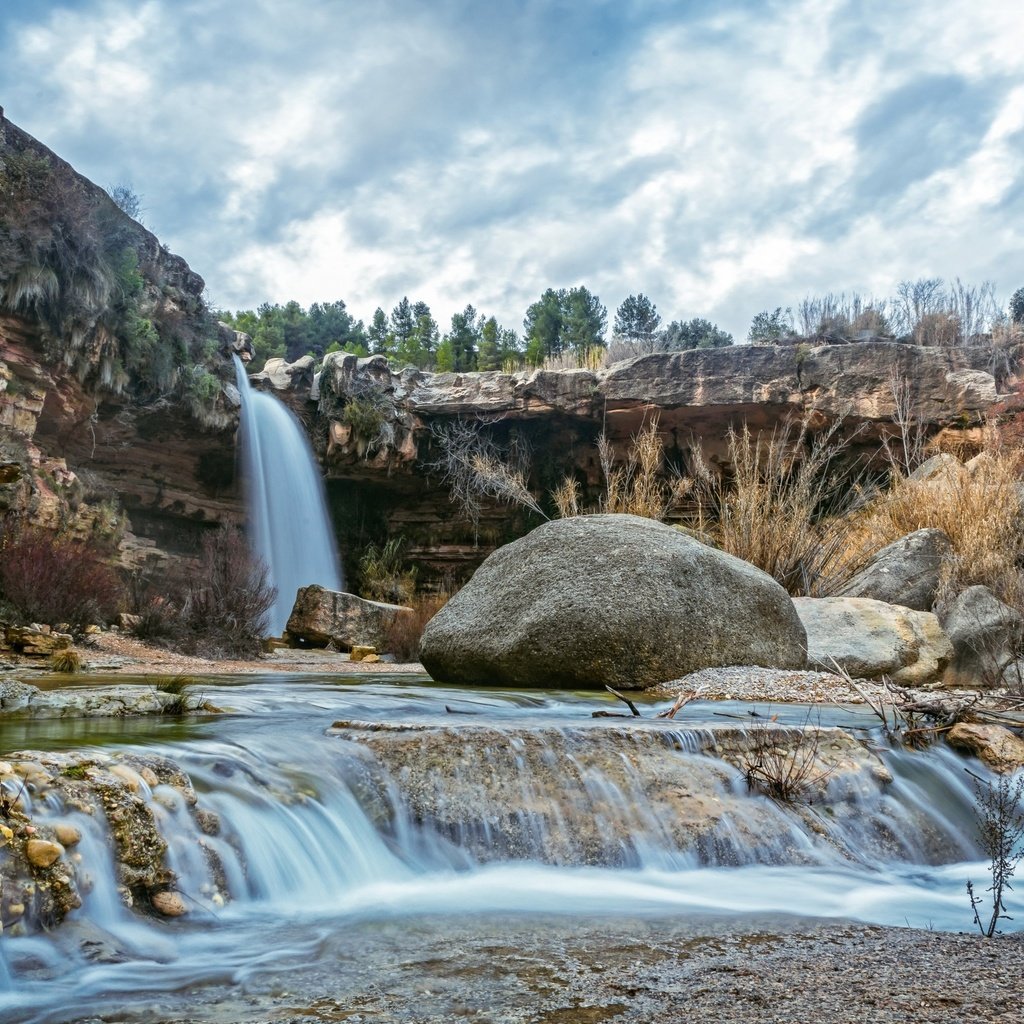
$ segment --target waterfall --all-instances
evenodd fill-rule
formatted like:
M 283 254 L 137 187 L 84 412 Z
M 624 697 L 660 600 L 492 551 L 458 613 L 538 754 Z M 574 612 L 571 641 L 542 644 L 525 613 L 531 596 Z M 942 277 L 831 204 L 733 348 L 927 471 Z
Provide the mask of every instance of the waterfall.
M 244 365 L 236 355 L 236 378 L 241 397 L 241 437 L 242 471 L 248 513 L 250 542 L 254 552 L 268 567 L 270 580 L 278 595 L 267 617 L 270 635 L 282 634 L 299 588 L 317 583 L 331 590 L 343 590 L 344 581 L 328 514 L 323 484 L 307 438 L 296 417 L 275 397 L 252 389 Z

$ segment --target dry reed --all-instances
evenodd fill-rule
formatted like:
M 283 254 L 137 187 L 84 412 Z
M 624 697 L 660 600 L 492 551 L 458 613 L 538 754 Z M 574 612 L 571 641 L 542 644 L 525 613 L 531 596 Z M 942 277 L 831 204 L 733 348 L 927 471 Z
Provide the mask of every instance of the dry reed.
M 858 567 L 849 555 L 850 522 L 846 515 L 859 493 L 849 472 L 839 465 L 849 442 L 838 438 L 839 423 L 812 438 L 805 424 L 778 428 L 767 436 L 754 436 L 745 424 L 738 432 L 730 428 L 727 437 L 731 475 L 728 479 L 712 470 L 697 447 L 691 453 L 692 482 L 689 494 L 695 508 L 692 525 L 700 532 L 710 534 L 721 549 L 761 568 L 794 594 L 822 595 L 836 589 Z

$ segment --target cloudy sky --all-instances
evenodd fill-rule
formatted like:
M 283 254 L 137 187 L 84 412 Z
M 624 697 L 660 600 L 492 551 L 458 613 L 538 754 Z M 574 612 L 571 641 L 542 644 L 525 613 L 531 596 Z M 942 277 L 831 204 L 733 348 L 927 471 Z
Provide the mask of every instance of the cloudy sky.
M 129 182 L 142 197 L 145 223 L 205 277 L 213 302 L 236 309 L 268 301 L 343 299 L 364 320 L 403 297 L 427 300 L 441 324 L 468 302 L 520 330 L 524 310 L 545 288 L 587 284 L 612 311 L 627 294 L 643 291 L 669 320 L 706 315 L 742 338 L 755 312 L 830 290 L 888 294 L 903 277 L 958 275 L 972 284 L 991 278 L 1003 300 L 1024 280 L 1024 2 L 1009 0 L 341 0 L 0 0 L 0 101 L 9 117 L 103 186 Z

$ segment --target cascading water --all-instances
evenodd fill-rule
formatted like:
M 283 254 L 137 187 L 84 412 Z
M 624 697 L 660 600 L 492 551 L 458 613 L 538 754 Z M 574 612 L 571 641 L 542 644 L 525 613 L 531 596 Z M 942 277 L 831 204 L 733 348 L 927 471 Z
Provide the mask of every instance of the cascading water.
M 748 792 L 742 771 L 724 758 L 748 733 L 690 705 L 688 721 L 609 723 L 589 719 L 600 699 L 576 695 L 454 690 L 381 679 L 349 686 L 299 677 L 230 687 L 203 680 L 203 694 L 230 714 L 168 725 L 139 721 L 103 754 L 170 758 L 192 781 L 200 810 L 220 823 L 211 830 L 176 790 L 131 776 L 169 843 L 164 859 L 190 912 L 174 922 L 153 919 L 124 905 L 117 892 L 117 865 L 101 819 L 83 815 L 44 788 L 26 796 L 39 822 L 69 820 L 78 825 L 82 902 L 52 934 L 5 935 L 0 943 L 0 1020 L 74 1021 L 85 1008 L 97 1016 L 133 1005 L 145 1020 L 148 998 L 194 1000 L 203 987 L 250 992 L 275 975 L 298 977 L 318 964 L 362 963 L 373 972 L 369 946 L 443 943 L 452 921 L 501 915 L 658 915 L 676 921 L 695 915 L 748 913 L 843 917 L 884 924 L 957 929 L 970 924 L 963 882 L 986 877 L 973 836 L 972 798 L 960 758 L 942 747 L 924 752 L 887 751 L 879 736 L 826 737 L 863 766 L 828 778 L 827 795 L 813 806 L 789 806 Z M 29 721 L 7 734 L 0 720 L 0 752 L 11 743 L 60 745 L 51 723 Z M 69 722 L 68 742 L 82 742 Z
M 273 396 L 252 389 L 242 361 L 236 356 L 236 379 L 241 398 L 241 437 L 242 471 L 249 521 L 250 541 L 254 551 L 268 567 L 270 580 L 278 594 L 268 616 L 268 629 L 273 636 L 282 634 L 299 588 L 317 583 L 331 590 L 343 590 L 343 577 L 328 513 L 323 485 L 310 446 L 299 422 L 287 408 Z

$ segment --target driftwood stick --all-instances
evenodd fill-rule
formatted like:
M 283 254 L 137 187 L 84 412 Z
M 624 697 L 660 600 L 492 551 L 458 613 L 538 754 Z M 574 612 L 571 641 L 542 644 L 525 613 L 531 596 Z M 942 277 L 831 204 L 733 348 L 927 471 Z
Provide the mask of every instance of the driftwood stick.
M 658 718 L 664 718 L 673 719 L 679 710 L 687 704 L 698 697 L 704 689 L 703 685 L 692 691 L 683 691 L 678 695 L 676 700 L 671 708 L 660 712 L 655 716 Z
M 610 686 L 606 685 L 605 689 L 627 705 L 634 717 L 642 717 L 640 713 L 633 702 L 621 693 Z

